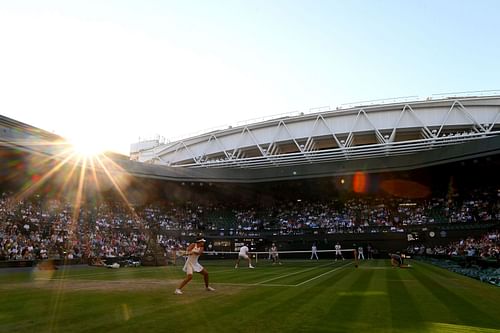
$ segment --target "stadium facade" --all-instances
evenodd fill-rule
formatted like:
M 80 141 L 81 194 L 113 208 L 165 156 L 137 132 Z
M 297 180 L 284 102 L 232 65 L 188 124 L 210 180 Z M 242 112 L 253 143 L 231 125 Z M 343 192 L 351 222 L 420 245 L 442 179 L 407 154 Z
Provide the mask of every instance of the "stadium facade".
M 410 169 L 498 153 L 500 145 L 500 96 L 452 98 L 351 107 L 310 113 L 302 113 L 215 131 L 169 143 L 162 143 L 156 140 L 133 144 L 131 148 L 131 159 L 152 165 L 164 166 L 175 169 L 192 170 L 186 174 L 198 180 L 249 182 L 257 182 L 290 179 L 308 178 L 351 173 L 358 171 L 372 172 Z
M 210 132 L 169 143 L 163 143 L 153 140 L 132 144 L 130 158 L 116 158 L 117 167 L 116 172 L 125 171 L 135 176 L 176 181 L 190 181 L 254 183 L 284 180 L 292 180 L 352 174 L 356 172 L 382 172 L 414 169 L 484 156 L 497 155 L 500 150 L 500 96 L 469 96 L 349 107 L 286 116 Z M 0 117 L 0 144 L 4 149 L 9 148 L 42 155 L 56 159 L 63 159 L 68 145 L 61 137 L 5 117 Z

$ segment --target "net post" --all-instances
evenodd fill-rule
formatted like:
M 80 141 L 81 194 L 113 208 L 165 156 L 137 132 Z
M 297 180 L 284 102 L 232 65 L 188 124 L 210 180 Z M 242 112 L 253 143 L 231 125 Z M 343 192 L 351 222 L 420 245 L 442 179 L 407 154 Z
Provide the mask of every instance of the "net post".
M 357 249 L 355 248 L 353 249 L 354 257 L 354 262 L 355 268 L 358 268 L 358 258 Z

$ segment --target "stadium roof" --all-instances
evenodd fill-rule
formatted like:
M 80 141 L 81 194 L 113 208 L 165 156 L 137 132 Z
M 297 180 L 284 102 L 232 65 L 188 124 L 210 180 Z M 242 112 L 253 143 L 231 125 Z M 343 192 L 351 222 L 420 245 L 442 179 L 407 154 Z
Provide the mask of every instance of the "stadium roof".
M 500 96 L 468 96 L 456 98 L 429 99 L 419 101 L 359 106 L 281 117 L 210 132 L 169 143 L 163 143 L 153 140 L 135 144 L 132 148 L 131 158 L 145 163 L 180 168 L 205 169 L 207 174 L 216 173 L 208 169 L 221 169 L 224 174 L 228 174 L 230 169 L 238 169 L 237 173 L 260 173 L 248 171 L 255 169 L 261 170 L 261 173 L 277 173 L 271 169 L 281 170 L 288 169 L 295 171 L 309 169 L 317 170 L 330 169 L 332 165 L 347 165 L 351 162 L 377 166 L 376 159 L 395 157 L 402 160 L 415 158 L 416 154 L 424 155 L 428 151 L 473 142 L 472 146 L 480 150 L 484 140 L 500 134 Z
M 138 149 L 132 157 L 146 162 L 131 161 L 120 157 L 108 156 L 115 162 L 110 167 L 110 172 L 126 172 L 136 176 L 181 181 L 232 182 L 250 183 L 311 178 L 350 174 L 360 171 L 375 172 L 406 170 L 485 156 L 497 155 L 500 151 L 500 96 L 465 97 L 363 106 L 339 110 L 331 110 L 269 120 L 205 134 L 166 144 L 148 142 L 145 149 Z M 56 159 L 66 158 L 60 151 L 66 144 L 60 142 L 62 138 L 47 132 L 5 117 L 0 117 L 0 146 L 50 156 Z

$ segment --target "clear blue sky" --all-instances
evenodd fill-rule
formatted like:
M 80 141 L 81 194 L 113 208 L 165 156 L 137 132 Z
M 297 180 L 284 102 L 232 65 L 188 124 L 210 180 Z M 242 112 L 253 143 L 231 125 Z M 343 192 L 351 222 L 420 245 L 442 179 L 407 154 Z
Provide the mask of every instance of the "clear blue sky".
M 345 103 L 402 96 L 429 96 L 436 93 L 500 89 L 500 1 L 368 1 L 276 1 L 272 0 L 240 1 L 122 1 L 0 1 L 0 114 L 54 132 L 75 141 L 84 141 L 127 154 L 129 145 L 140 138 L 152 137 L 156 134 L 169 138 L 253 118 L 329 105 L 333 107 Z

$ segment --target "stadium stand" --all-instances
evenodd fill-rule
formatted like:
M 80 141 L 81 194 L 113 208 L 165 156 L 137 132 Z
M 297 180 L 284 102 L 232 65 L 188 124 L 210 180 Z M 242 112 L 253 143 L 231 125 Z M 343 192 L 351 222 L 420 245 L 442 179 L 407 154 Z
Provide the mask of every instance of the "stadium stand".
M 407 252 L 416 256 L 420 259 L 463 275 L 469 276 L 494 285 L 500 286 L 500 233 L 497 229 L 484 234 L 478 238 L 470 237 L 441 246 L 426 247 L 422 244 L 408 248 Z
M 312 243 L 317 243 L 321 249 L 332 250 L 338 241 L 345 248 L 352 248 L 353 244 L 366 248 L 368 244 L 375 249 L 375 257 L 385 258 L 389 250 L 398 249 L 419 254 L 424 248 L 423 259 L 449 254 L 447 250 L 462 240 L 478 239 L 499 229 L 500 209 L 500 195 L 497 178 L 500 161 L 496 145 L 490 153 L 488 142 L 477 155 L 472 144 L 467 146 L 471 154 L 429 166 L 416 165 L 408 170 L 338 173 L 328 176 L 262 181 L 252 183 L 187 179 L 185 175 L 200 174 L 198 169 L 186 173 L 180 168 L 168 168 L 169 177 L 164 177 L 163 166 L 133 164 L 111 155 L 89 161 L 88 165 L 101 166 L 83 168 L 80 162 L 65 163 L 64 155 L 57 158 L 45 151 L 34 151 L 37 147 L 22 148 L 23 130 L 32 139 L 38 132 L 46 147 L 54 138 L 26 125 L 3 119 L 2 126 L 19 126 L 18 130 L 8 132 L 9 145 L 0 143 L 0 157 L 3 167 L 0 172 L 0 266 L 30 266 L 42 261 L 52 260 L 58 264 L 78 263 L 89 264 L 96 263 L 134 265 L 138 262 L 159 265 L 174 263 L 189 243 L 202 233 L 213 251 L 234 251 L 242 241 L 251 243 L 255 250 L 265 252 L 272 242 L 280 242 L 280 251 L 309 251 Z M 494 262 L 495 255 L 490 255 L 488 260 L 474 260 L 473 265 Z M 456 257 L 474 257 L 458 251 Z M 413 156 L 407 162 L 419 160 Z M 473 246 L 477 253 L 483 250 Z M 12 140 L 10 132 L 17 134 Z

